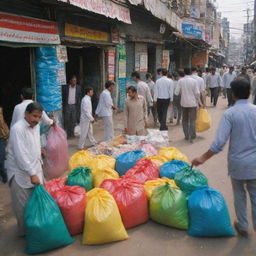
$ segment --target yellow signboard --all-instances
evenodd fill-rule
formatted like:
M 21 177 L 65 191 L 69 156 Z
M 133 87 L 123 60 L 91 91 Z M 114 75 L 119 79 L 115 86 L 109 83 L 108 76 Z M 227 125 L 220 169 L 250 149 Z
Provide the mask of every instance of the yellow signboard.
M 65 36 L 80 38 L 88 40 L 101 41 L 109 41 L 109 34 L 106 32 L 99 31 L 74 25 L 65 23 Z

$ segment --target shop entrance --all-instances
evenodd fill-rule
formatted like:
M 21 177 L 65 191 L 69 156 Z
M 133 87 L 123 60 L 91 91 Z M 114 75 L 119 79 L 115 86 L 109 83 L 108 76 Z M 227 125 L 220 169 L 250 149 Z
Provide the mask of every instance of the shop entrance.
M 148 72 L 152 74 L 153 75 L 155 75 L 156 71 L 156 47 L 153 45 L 149 45 L 148 48 Z
M 31 87 L 31 81 L 30 58 L 30 48 L 15 48 L 0 46 L 0 67 L 1 65 L 0 74 L 1 79 L 0 86 L 0 104 L 3 108 L 4 112 L 4 116 L 7 123 L 10 124 L 12 117 L 13 110 L 16 104 L 21 103 L 20 94 L 22 87 Z

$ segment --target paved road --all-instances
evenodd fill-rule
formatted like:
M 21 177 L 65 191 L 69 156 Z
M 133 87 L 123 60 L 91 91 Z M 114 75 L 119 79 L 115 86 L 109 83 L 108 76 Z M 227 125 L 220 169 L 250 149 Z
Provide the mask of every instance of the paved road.
M 132 229 L 128 231 L 130 238 L 126 241 L 99 246 L 85 246 L 81 245 L 81 235 L 75 237 L 76 239 L 75 243 L 67 247 L 42 255 L 65 256 L 78 256 L 82 255 L 95 256 L 114 256 L 118 255 L 127 256 L 162 256 L 166 255 L 189 256 L 214 256 L 218 255 L 239 256 L 256 255 L 256 250 L 255 235 L 251 229 L 251 237 L 248 239 L 238 237 L 228 238 L 224 238 L 202 239 L 189 237 L 185 232 L 160 225 L 149 221 L 148 223 Z M 11 256 L 23 255 L 22 250 L 25 245 L 25 240 L 16 237 L 16 231 L 15 220 L 10 209 L 10 201 L 7 185 L 0 185 L 0 255 Z M 188 155 L 190 159 L 204 152 L 209 146 L 212 140 L 221 116 L 226 107 L 226 101 L 221 99 L 217 108 L 208 108 L 213 120 L 213 125 L 211 130 L 200 135 L 193 145 L 183 140 L 183 134 L 180 127 L 174 126 L 170 126 L 170 135 L 172 139 L 171 146 L 175 146 Z M 230 182 L 227 173 L 226 154 L 227 148 L 220 154 L 200 168 L 205 173 L 209 180 L 210 185 L 222 192 L 227 202 L 230 212 L 233 221 L 235 218 L 232 201 L 232 195 Z M 70 141 L 70 152 L 76 151 L 76 141 Z M 116 118 L 119 122 L 117 125 L 117 132 L 121 130 L 121 126 L 122 116 L 120 115 Z M 100 124 L 96 129 L 97 137 L 98 141 L 102 135 L 99 131 Z

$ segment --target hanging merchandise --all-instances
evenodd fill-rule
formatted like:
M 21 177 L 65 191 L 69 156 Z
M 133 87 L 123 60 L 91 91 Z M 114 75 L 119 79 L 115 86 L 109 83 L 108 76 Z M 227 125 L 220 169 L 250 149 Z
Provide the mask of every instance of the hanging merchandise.
M 47 192 L 52 196 L 54 196 L 55 193 L 59 190 L 65 186 L 66 182 L 66 176 L 65 178 L 61 178 L 53 179 L 47 182 L 46 182 L 44 186 Z
M 144 223 L 148 221 L 149 216 L 148 215 L 148 201 L 142 184 L 132 179 L 126 178 L 120 178 L 117 182 L 113 182 L 111 189 L 108 185 L 108 183 L 102 183 L 101 188 L 108 190 L 110 188 L 109 192 L 112 194 L 118 206 L 125 228 L 131 228 Z
M 87 168 L 88 166 L 91 170 L 93 174 L 101 170 L 108 168 L 114 169 L 115 168 L 115 164 L 116 160 L 113 158 L 109 156 L 105 155 L 97 155 L 89 162 Z
M 114 170 L 110 168 L 105 168 L 107 169 L 101 170 L 99 171 L 94 173 L 93 177 L 94 183 L 94 187 L 100 187 L 100 186 L 104 180 L 111 179 L 117 179 L 119 178 L 119 174 Z
M 160 177 L 166 177 L 170 179 L 174 179 L 176 173 L 183 169 L 184 167 L 188 167 L 188 164 L 186 162 L 175 160 L 171 160 L 173 161 L 167 162 L 161 166 L 160 171 Z
M 163 156 L 159 156 L 160 155 L 156 156 L 153 156 L 145 157 L 145 159 L 149 159 L 150 160 L 159 168 L 167 161 Z
M 158 187 L 154 190 L 150 199 L 150 215 L 151 219 L 161 224 L 162 224 L 180 229 L 188 229 L 188 212 L 186 196 L 180 189 L 173 187 L 167 183 L 165 185 Z
M 107 191 L 103 189 L 99 188 L 95 188 L 87 193 L 87 204 L 85 214 L 85 221 L 83 237 L 83 244 L 91 244 L 89 245 L 97 244 L 101 244 L 113 242 L 127 239 L 128 235 L 125 229 L 116 203 L 112 195 Z
M 207 179 L 203 173 L 197 169 L 193 169 L 193 168 L 189 166 L 187 167 L 186 167 L 181 171 L 175 174 L 175 182 L 181 190 L 185 192 L 188 197 L 193 191 L 203 188 L 202 187 L 208 186 L 208 182 Z
M 124 175 L 128 170 L 134 166 L 139 159 L 145 157 L 145 152 L 144 152 L 140 150 L 134 150 L 136 151 L 132 151 L 124 153 L 120 155 L 116 158 L 116 166 L 115 170 L 119 173 L 120 176 Z
M 68 144 L 66 135 L 65 131 L 61 128 L 55 125 L 55 126 L 51 127 L 48 137 L 47 141 L 46 150 L 46 158 L 44 170 L 45 176 L 47 179 L 57 178 L 64 174 L 68 169 L 68 160 L 69 156 L 68 149 Z
M 84 224 L 84 218 L 86 203 L 86 194 L 85 189 L 78 186 L 65 186 L 59 190 L 54 194 L 54 198 L 56 201 L 60 209 L 69 232 L 72 235 L 78 235 L 76 234 L 82 233 Z
M 145 182 L 144 186 L 145 192 L 147 196 L 148 199 L 150 199 L 152 195 L 154 189 L 162 185 L 165 185 L 166 183 L 166 182 L 170 185 L 176 188 L 178 188 L 174 180 L 170 179 L 163 177 L 165 178 L 159 178 L 154 180 L 150 180 L 146 182 Z
M 136 162 L 135 166 L 128 170 L 124 176 L 123 177 L 127 178 L 131 178 L 136 180 L 142 183 L 144 183 L 149 180 L 153 180 L 159 178 L 159 169 L 151 160 L 147 159 L 141 159 Z
M 225 200 L 221 194 L 221 193 L 214 189 L 206 187 L 206 188 L 201 189 L 193 192 L 189 198 L 188 203 L 189 212 L 190 220 L 190 226 L 188 232 L 189 235 L 197 237 L 211 237 L 234 236 L 235 234 L 233 228 L 231 224 L 230 218 L 227 206 Z
M 91 190 L 93 187 L 93 176 L 90 169 L 85 167 L 80 167 L 75 169 L 68 175 L 67 180 L 67 185 L 72 186 L 78 186 L 82 187 L 87 191 Z
M 26 239 L 26 247 L 25 252 L 29 254 L 36 254 L 46 252 L 56 248 L 62 247 L 72 243 L 74 241 L 70 235 L 65 224 L 61 213 L 55 201 L 47 192 L 42 185 L 38 185 L 34 190 L 25 208 L 24 215 L 24 219 Z
M 93 154 L 87 151 L 83 150 L 82 150 L 78 152 L 74 154 L 73 154 L 69 161 L 69 171 L 71 171 L 76 168 L 79 167 L 88 167 L 88 165 L 92 160 L 94 156 L 93 155 Z
M 189 163 L 189 161 L 187 157 L 188 156 L 186 156 L 177 149 L 173 147 L 168 147 L 164 148 L 160 148 L 159 151 L 159 155 L 162 156 L 168 160 L 166 161 L 178 160 L 183 161 Z

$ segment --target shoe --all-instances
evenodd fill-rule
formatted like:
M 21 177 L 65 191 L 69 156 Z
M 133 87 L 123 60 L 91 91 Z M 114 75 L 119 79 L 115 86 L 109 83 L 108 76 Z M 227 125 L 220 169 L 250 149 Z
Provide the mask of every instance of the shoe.
M 192 138 L 189 140 L 192 145 L 194 142 Z
M 0 173 L 1 178 L 3 183 L 6 183 L 8 179 L 7 176 L 7 174 L 5 170 L 1 170 Z
M 186 138 L 184 139 L 188 141 L 190 139 L 188 137 L 184 137 Z
M 248 238 L 249 235 L 247 231 L 245 230 L 241 230 L 239 226 L 239 224 L 236 220 L 234 223 L 234 226 L 238 234 L 243 237 Z

